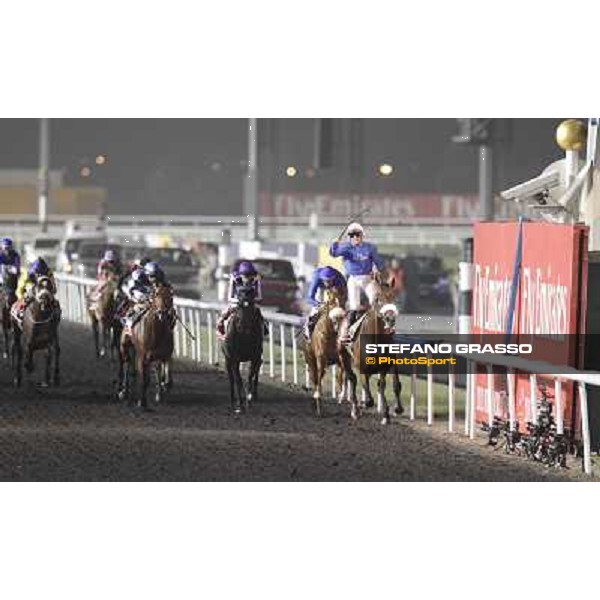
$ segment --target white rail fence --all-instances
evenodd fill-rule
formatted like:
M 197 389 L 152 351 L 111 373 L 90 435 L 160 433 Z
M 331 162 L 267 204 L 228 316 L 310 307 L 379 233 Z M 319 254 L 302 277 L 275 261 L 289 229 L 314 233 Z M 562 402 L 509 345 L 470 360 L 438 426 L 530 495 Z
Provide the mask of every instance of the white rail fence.
M 537 417 L 537 376 L 554 379 L 557 422 L 557 432 L 562 433 L 564 428 L 561 405 L 563 384 L 570 381 L 578 383 L 583 451 L 583 470 L 588 474 L 592 473 L 587 392 L 587 386 L 600 386 L 600 372 L 579 371 L 570 367 L 560 367 L 561 373 L 556 375 L 557 365 L 505 356 L 473 354 L 463 356 L 471 362 L 467 379 L 464 419 L 464 433 L 473 439 L 476 431 L 475 408 L 475 365 L 486 365 L 488 374 L 486 401 L 489 425 L 493 420 L 493 366 L 506 367 L 506 385 L 508 400 L 509 426 L 515 428 L 515 371 L 530 373 L 530 406 L 529 415 L 534 422 Z M 263 315 L 268 324 L 269 335 L 265 343 L 264 361 L 261 374 L 288 384 L 309 386 L 309 378 L 299 341 L 303 317 L 278 313 L 264 310 Z M 175 357 L 212 365 L 220 364 L 220 345 L 215 333 L 216 320 L 225 306 L 223 303 L 207 302 L 175 297 L 175 306 L 179 319 L 194 335 L 195 339 L 191 338 L 181 326 L 175 328 Z M 58 273 L 58 293 L 65 320 L 91 325 L 86 308 L 86 295 L 96 284 L 95 280 Z M 446 383 L 447 396 L 448 432 L 454 432 L 456 419 L 456 377 L 451 366 Z M 432 426 L 435 416 L 433 371 L 429 368 L 426 381 L 426 421 Z M 417 411 L 417 375 L 414 371 L 410 377 L 409 420 L 415 420 Z M 335 365 L 329 372 L 329 384 L 325 387 L 331 389 L 331 396 L 335 397 Z

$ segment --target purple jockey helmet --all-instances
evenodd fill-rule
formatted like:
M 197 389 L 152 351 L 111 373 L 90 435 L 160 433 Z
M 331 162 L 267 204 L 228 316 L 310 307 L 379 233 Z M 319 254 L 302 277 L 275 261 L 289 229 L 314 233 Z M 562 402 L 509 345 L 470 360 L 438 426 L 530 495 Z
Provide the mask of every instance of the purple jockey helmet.
M 239 275 L 247 277 L 254 276 L 258 273 L 257 272 L 253 264 L 249 261 L 242 261 L 238 266 L 237 270 Z

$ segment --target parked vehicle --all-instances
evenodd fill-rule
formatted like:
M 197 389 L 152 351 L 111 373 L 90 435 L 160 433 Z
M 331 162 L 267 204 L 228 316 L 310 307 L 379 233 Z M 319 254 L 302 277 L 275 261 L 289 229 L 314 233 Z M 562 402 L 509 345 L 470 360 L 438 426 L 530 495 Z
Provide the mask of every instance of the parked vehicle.
M 118 244 L 106 243 L 99 241 L 86 241 L 81 243 L 78 249 L 77 256 L 73 263 L 73 273 L 83 277 L 95 278 L 98 263 L 102 258 L 107 250 L 113 250 L 121 259 L 122 249 Z
M 196 298 L 200 297 L 200 285 L 199 281 L 200 271 L 200 267 L 196 258 L 190 251 L 180 248 L 168 247 L 170 248 L 149 248 L 145 250 L 145 254 L 151 261 L 155 261 L 159 263 L 163 269 L 170 283 L 172 284 L 176 294 L 186 297 Z
M 77 274 L 75 267 L 79 257 L 81 246 L 86 243 L 106 244 L 108 241 L 104 232 L 91 232 L 86 233 L 74 233 L 68 236 L 61 241 L 56 261 L 56 271 Z

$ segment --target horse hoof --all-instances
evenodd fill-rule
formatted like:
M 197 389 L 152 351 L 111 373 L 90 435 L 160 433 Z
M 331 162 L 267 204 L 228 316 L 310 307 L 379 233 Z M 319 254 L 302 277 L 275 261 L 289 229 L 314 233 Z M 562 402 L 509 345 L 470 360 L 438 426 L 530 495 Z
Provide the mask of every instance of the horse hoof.
M 9 357 L 8 353 L 6 352 L 4 352 L 3 355 L 3 359 L 7 360 Z
M 381 421 L 381 425 L 387 425 L 391 422 L 390 421 L 389 417 L 383 417 Z
M 40 382 L 38 385 L 39 388 L 48 388 L 50 387 L 49 382 L 45 381 L 44 382 Z
M 16 387 L 20 387 L 21 385 L 21 379 L 19 378 L 14 378 L 13 381 L 14 386 Z
M 120 401 L 125 401 L 127 397 L 127 394 L 125 390 L 119 390 L 117 394 L 117 399 Z
M 253 398 L 253 397 L 252 393 L 248 393 L 247 396 L 247 401 L 248 403 L 252 402 Z
M 368 400 L 364 403 L 364 407 L 367 408 L 371 408 L 375 406 L 375 404 L 374 400 Z
M 99 353 L 99 357 L 101 358 L 105 357 L 106 353 L 106 352 L 103 348 Z
M 404 408 L 401 406 L 397 406 L 395 409 L 395 414 L 398 416 L 402 415 L 404 412 Z

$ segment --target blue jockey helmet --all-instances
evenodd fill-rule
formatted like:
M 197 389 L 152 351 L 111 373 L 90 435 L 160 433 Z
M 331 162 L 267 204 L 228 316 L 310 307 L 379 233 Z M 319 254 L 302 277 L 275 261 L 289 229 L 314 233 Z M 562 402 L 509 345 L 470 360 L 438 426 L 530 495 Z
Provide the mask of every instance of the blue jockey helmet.
M 152 262 L 148 262 L 144 267 L 144 270 L 146 274 L 150 277 L 156 277 L 160 275 L 161 273 L 161 269 L 158 263 L 151 261 Z
M 38 257 L 32 264 L 29 270 L 29 273 L 44 275 L 48 273 L 49 269 L 47 264 L 43 258 Z
M 2 239 L 1 243 L 1 247 L 4 249 L 12 249 L 13 247 L 13 242 L 11 238 L 6 237 Z
M 319 276 L 321 280 L 327 282 L 331 282 L 335 279 L 337 275 L 337 271 L 332 267 L 328 266 L 325 266 L 320 272 Z

